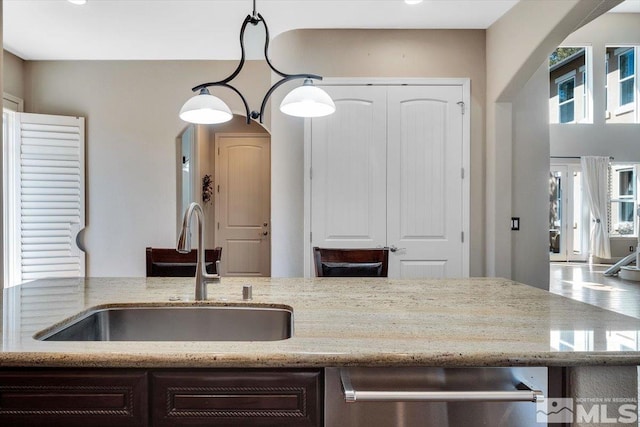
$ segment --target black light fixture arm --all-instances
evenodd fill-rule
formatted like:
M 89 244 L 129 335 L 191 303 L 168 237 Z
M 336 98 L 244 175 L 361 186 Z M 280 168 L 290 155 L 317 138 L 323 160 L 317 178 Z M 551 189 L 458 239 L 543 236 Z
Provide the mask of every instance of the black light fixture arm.
M 268 27 L 262 15 L 258 13 L 257 16 L 258 22 L 262 22 L 265 30 L 265 38 L 264 53 L 265 59 L 270 68 L 277 74 L 283 77 L 287 77 L 287 74 L 280 71 L 271 63 L 268 52 L 270 41 L 270 36 Z
M 287 74 L 280 71 L 271 63 L 268 53 L 270 38 L 268 27 L 265 20 L 260 13 L 256 13 L 255 0 L 253 2 L 253 11 L 252 15 L 247 15 L 241 27 L 240 36 L 241 57 L 239 63 L 235 70 L 227 77 L 221 81 L 203 83 L 192 88 L 193 93 L 209 87 L 216 86 L 226 87 L 234 91 L 241 99 L 246 110 L 247 124 L 249 124 L 251 119 L 259 119 L 260 123 L 263 123 L 264 113 L 268 100 L 274 90 L 286 82 L 297 79 L 308 79 L 323 80 L 322 76 L 311 74 Z M 262 102 L 260 111 L 250 111 L 248 104 L 245 98 L 236 88 L 229 84 L 241 71 L 245 62 L 245 55 L 244 36 L 246 28 L 249 23 L 253 25 L 263 24 L 265 31 L 265 40 L 264 53 L 265 59 L 270 69 L 283 78 L 275 83 L 267 92 Z
M 226 87 L 232 90 L 233 91 L 240 97 L 243 104 L 245 108 L 245 111 L 247 119 L 247 124 L 250 124 L 249 117 L 251 114 L 250 109 L 248 103 L 245 98 L 240 91 L 233 86 L 228 84 L 229 83 L 220 83 L 215 85 L 219 86 Z
M 196 92 L 203 88 L 214 86 L 220 86 L 227 83 L 231 81 L 239 74 L 243 67 L 245 62 L 245 57 L 244 36 L 245 30 L 248 24 L 252 22 L 253 20 L 252 16 L 248 15 L 245 19 L 241 28 L 240 37 L 241 56 L 239 64 L 236 68 L 229 76 L 222 80 L 214 82 L 210 82 L 201 84 L 192 88 L 192 92 Z

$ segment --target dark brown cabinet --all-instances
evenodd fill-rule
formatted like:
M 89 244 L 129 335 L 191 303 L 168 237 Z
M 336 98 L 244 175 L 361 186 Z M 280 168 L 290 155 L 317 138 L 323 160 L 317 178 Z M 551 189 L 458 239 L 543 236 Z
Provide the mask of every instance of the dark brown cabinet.
M 322 402 L 323 392 L 321 371 L 287 371 L 235 370 L 219 371 L 179 372 L 172 371 L 151 373 L 151 415 L 152 425 L 158 427 L 181 426 L 288 426 L 309 427 L 322 425 Z
M 85 370 L 59 369 L 15 369 L 0 371 L 0 425 L 14 426 L 81 427 L 144 426 L 164 427 L 173 426 L 275 426 L 318 427 L 323 425 L 323 371 L 319 369 L 309 370 L 222 369 L 142 370 L 89 369 Z
M 81 370 L 18 369 L 12 370 L 0 371 L 0 425 L 16 427 L 21 426 L 107 427 L 118 426 L 135 427 L 148 425 L 147 396 L 148 375 L 145 371 L 131 370 Z

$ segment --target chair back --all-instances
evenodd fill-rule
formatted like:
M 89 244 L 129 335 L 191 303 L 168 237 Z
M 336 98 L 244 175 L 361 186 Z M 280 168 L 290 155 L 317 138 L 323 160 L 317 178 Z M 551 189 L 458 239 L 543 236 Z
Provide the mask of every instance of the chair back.
M 197 261 L 198 251 L 193 249 L 190 253 L 183 254 L 178 252 L 173 248 L 169 249 L 165 248 L 158 248 L 146 247 L 146 277 L 195 277 Z M 222 247 L 216 247 L 215 249 L 205 249 L 205 265 L 207 273 L 216 274 L 216 261 L 221 260 Z
M 314 247 L 313 252 L 315 269 L 317 277 L 387 277 L 388 273 L 388 264 L 389 248 L 357 249 L 339 249 Z

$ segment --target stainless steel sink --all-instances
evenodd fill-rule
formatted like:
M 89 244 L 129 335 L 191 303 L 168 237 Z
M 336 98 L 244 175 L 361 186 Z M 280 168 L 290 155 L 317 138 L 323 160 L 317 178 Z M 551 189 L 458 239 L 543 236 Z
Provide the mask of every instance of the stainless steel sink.
M 291 309 L 247 306 L 140 306 L 136 305 L 92 309 L 59 325 L 34 335 L 35 339 L 46 341 L 272 341 L 286 339 L 292 337 L 293 321 L 293 314 Z

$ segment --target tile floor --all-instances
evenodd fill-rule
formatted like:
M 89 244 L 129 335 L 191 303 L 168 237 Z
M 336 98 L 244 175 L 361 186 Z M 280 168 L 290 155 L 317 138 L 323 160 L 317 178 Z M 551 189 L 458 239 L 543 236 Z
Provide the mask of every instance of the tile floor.
M 551 262 L 550 267 L 550 292 L 604 308 L 613 311 L 638 318 L 640 318 L 640 282 L 627 281 L 614 277 L 606 277 L 602 272 L 611 266 L 583 263 Z

